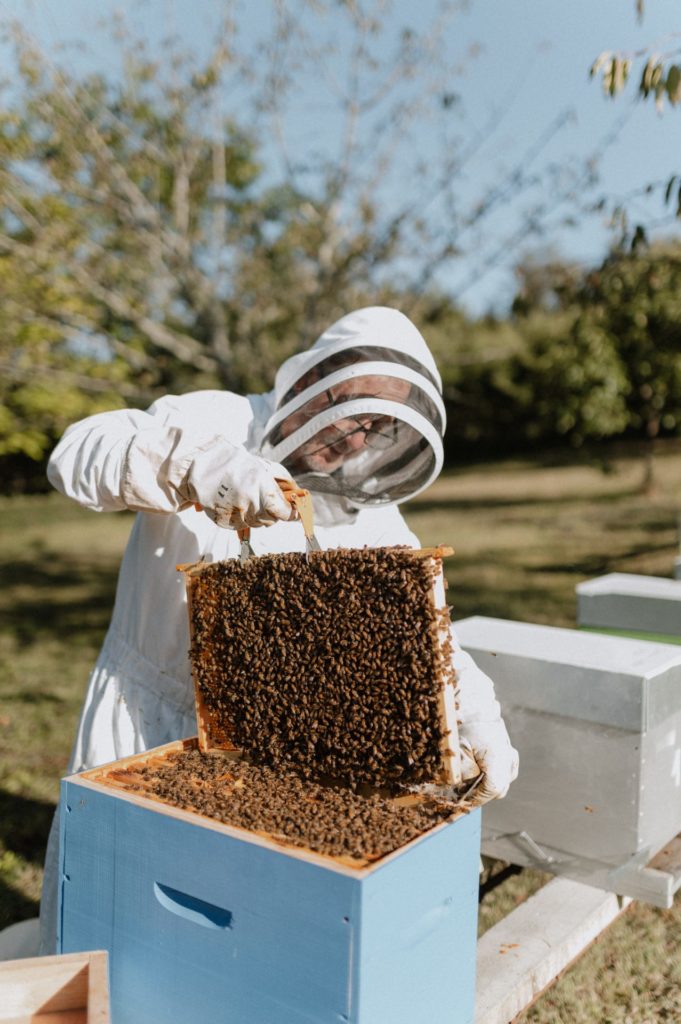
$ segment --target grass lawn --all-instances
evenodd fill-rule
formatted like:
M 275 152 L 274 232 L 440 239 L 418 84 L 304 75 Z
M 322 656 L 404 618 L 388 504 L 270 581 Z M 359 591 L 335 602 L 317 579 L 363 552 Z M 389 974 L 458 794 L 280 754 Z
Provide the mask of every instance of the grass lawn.
M 85 684 L 109 620 L 119 560 L 133 519 L 126 514 L 100 516 L 83 510 L 55 495 L 0 500 L 3 543 L 0 551 L 3 585 L 0 595 L 0 927 L 37 914 L 44 844 L 58 793 L 58 780 L 66 766 Z M 606 476 L 598 468 L 576 465 L 543 466 L 517 461 L 447 472 L 427 493 L 405 509 L 408 520 L 424 544 L 450 543 L 457 551 L 447 564 L 448 596 L 456 619 L 476 613 L 572 627 L 575 620 L 574 586 L 581 580 L 613 570 L 669 576 L 678 550 L 677 521 L 681 506 L 681 448 L 667 445 L 657 459 L 658 488 L 650 497 L 638 492 L 643 467 L 634 457 L 615 460 Z M 636 903 L 519 1021 L 546 1024 L 643 1024 L 681 1020 L 681 903 L 667 912 Z M 481 905 L 481 929 L 486 929 L 546 879 L 538 872 L 522 871 L 486 896 Z

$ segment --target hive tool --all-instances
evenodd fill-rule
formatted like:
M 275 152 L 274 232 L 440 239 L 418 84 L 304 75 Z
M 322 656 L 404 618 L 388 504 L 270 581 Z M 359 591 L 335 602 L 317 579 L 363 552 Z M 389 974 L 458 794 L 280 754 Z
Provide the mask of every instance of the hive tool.
M 306 543 L 306 557 L 309 561 L 309 552 L 320 551 L 321 547 L 314 533 L 314 518 L 311 494 L 307 489 L 297 487 L 294 481 L 277 477 L 277 482 L 286 499 L 297 512 L 305 533 Z M 250 527 L 236 531 L 240 541 L 240 561 L 242 565 L 255 554 L 250 542 Z

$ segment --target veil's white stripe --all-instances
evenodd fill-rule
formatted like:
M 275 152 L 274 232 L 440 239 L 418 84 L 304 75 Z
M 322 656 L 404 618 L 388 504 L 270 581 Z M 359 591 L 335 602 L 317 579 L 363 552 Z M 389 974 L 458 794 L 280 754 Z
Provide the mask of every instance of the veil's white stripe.
M 369 414 L 394 417 L 410 425 L 426 439 L 435 453 L 437 462 L 442 466 L 442 441 L 439 433 L 429 420 L 416 410 L 403 403 L 376 398 L 361 398 L 341 403 L 318 413 L 290 435 L 275 445 L 264 444 L 262 450 L 264 456 L 274 461 L 281 462 L 326 427 L 334 425 L 338 420 Z
M 268 423 L 268 434 L 291 414 L 319 395 L 332 388 L 347 381 L 367 376 L 378 376 L 399 379 L 414 385 L 424 392 L 436 407 L 441 419 L 441 429 L 444 433 L 446 422 L 446 415 L 444 405 L 438 391 L 423 374 L 416 370 L 399 364 L 382 362 L 360 362 L 337 370 L 313 384 L 292 398 L 273 415 Z

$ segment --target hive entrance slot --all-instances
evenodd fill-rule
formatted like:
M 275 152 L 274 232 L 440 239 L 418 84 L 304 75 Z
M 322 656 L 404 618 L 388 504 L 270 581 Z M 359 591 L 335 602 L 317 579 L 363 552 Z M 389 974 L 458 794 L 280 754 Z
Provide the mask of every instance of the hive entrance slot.
M 233 915 L 230 911 L 158 882 L 154 882 L 154 894 L 159 904 L 172 913 L 191 922 L 205 927 L 219 929 L 231 929 Z

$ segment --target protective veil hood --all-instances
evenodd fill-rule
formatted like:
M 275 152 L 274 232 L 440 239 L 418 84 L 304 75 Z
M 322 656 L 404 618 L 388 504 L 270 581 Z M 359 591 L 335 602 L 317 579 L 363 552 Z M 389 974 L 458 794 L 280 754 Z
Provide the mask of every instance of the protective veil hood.
M 328 496 L 356 508 L 406 501 L 428 486 L 442 470 L 445 417 L 440 376 L 432 356 L 420 332 L 400 311 L 386 307 L 368 307 L 348 314 L 328 329 L 310 349 L 285 361 L 276 376 L 271 415 L 265 424 L 261 445 L 262 455 L 286 466 L 298 482 L 316 494 Z

